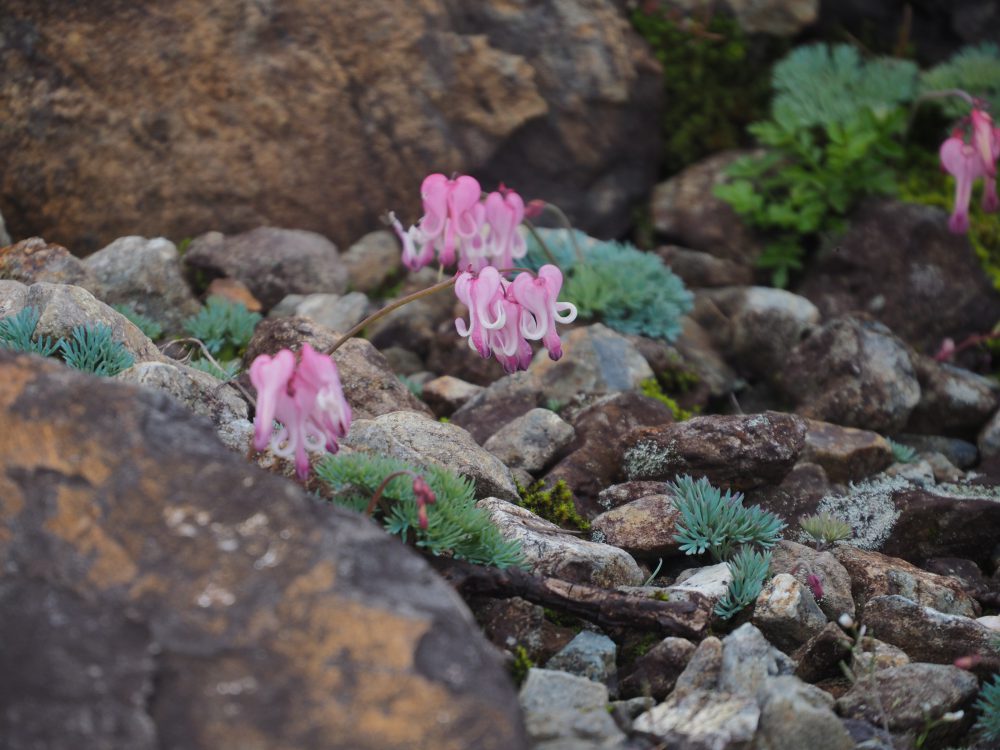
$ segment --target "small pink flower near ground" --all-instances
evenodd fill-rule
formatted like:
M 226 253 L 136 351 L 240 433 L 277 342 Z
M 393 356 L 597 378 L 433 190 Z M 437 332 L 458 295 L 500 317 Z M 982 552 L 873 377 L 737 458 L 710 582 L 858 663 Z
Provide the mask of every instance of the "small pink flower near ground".
M 939 152 L 942 169 L 956 178 L 955 205 L 949 221 L 949 229 L 955 233 L 966 233 L 969 228 L 969 208 L 974 182 L 981 178 L 985 181 L 981 206 L 985 212 L 993 212 L 1000 208 L 996 183 L 996 163 L 1000 155 L 1000 128 L 995 126 L 989 114 L 975 106 L 970 114 L 971 132 L 970 142 L 966 142 L 962 129 L 956 129 L 942 145 Z
M 254 448 L 260 452 L 269 446 L 275 454 L 294 461 L 299 479 L 306 480 L 310 469 L 308 453 L 327 451 L 335 454 L 339 448 L 337 440 L 346 436 L 352 417 L 351 408 L 344 397 L 337 367 L 329 356 L 318 353 L 308 344 L 303 344 L 298 365 L 293 353 L 285 348 L 273 356 L 260 355 L 251 364 L 249 372 L 251 381 L 257 391 L 257 405 L 254 423 Z

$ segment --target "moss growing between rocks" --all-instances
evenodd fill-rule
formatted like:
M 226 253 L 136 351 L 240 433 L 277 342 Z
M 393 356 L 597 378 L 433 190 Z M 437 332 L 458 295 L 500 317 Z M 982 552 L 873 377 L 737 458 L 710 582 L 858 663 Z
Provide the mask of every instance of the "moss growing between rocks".
M 525 488 L 518 483 L 517 487 L 521 500 L 520 505 L 541 517 L 565 528 L 573 528 L 583 531 L 589 531 L 590 523 L 578 513 L 575 506 L 572 492 L 564 480 L 560 480 L 550 489 L 546 490 L 542 480 L 538 480 Z
M 535 662 L 531 659 L 526 648 L 522 645 L 518 644 L 513 648 L 513 660 L 510 665 L 510 673 L 516 685 L 522 685 L 527 676 L 530 669 L 536 666 Z
M 663 143 L 663 167 L 665 174 L 673 174 L 713 152 L 748 144 L 745 129 L 748 124 L 765 116 L 769 94 L 770 62 L 784 51 L 785 42 L 769 41 L 751 45 L 736 21 L 730 17 L 714 14 L 700 19 L 686 18 L 650 3 L 632 11 L 631 20 L 637 31 L 646 39 L 663 68 L 665 108 L 662 121 Z
M 663 389 L 659 382 L 656 378 L 649 378 L 640 382 L 640 389 L 643 394 L 664 404 L 670 411 L 676 421 L 682 421 L 691 418 L 694 414 L 694 412 L 682 408 L 675 399 L 664 393 Z

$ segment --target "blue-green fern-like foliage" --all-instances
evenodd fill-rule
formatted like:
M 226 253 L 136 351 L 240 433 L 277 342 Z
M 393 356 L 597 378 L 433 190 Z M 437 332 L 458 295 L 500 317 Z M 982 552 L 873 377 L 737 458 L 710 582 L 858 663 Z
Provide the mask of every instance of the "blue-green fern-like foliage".
M 186 331 L 203 342 L 212 355 L 227 360 L 235 359 L 241 354 L 249 342 L 256 326 L 261 320 L 261 314 L 250 312 L 243 304 L 231 301 L 219 296 L 213 296 L 208 298 L 202 310 L 185 321 L 184 326 Z
M 963 48 L 950 59 L 923 73 L 920 80 L 921 90 L 925 92 L 958 89 L 964 90 L 973 96 L 984 100 L 989 104 L 992 116 L 996 119 L 1000 110 L 1000 47 L 995 43 L 987 42 L 976 46 Z M 957 98 L 937 99 L 949 117 L 956 118 L 969 114 L 969 107 L 967 103 Z
M 43 356 L 50 356 L 58 350 L 59 342 L 47 337 L 33 338 L 36 326 L 40 318 L 40 312 L 36 307 L 26 306 L 16 314 L 3 318 L 0 322 L 0 348 L 21 352 L 37 354 Z
M 138 312 L 130 305 L 121 303 L 112 305 L 112 308 L 118 312 L 139 328 L 145 336 L 154 341 L 160 338 L 163 334 L 163 328 L 158 322 L 151 318 Z
M 773 68 L 772 84 L 775 94 L 772 106 L 772 118 L 797 128 L 804 128 L 850 122 L 860 110 L 870 109 L 877 118 L 885 117 L 898 105 L 911 101 L 916 94 L 918 82 L 918 67 L 910 61 L 884 57 L 865 60 L 854 46 L 815 44 L 796 48 Z
M 693 297 L 681 280 L 655 254 L 643 252 L 628 243 L 596 240 L 577 230 L 557 229 L 537 229 L 538 233 L 552 257 L 546 254 L 533 235 L 527 236 L 528 254 L 521 262 L 527 267 L 536 270 L 553 259 L 564 275 L 564 283 L 560 299 L 576 304 L 580 319 L 595 319 L 622 333 L 635 334 L 672 341 L 681 333 L 681 319 L 693 307 Z
M 66 364 L 78 370 L 102 376 L 111 377 L 134 365 L 134 357 L 121 343 L 114 340 L 111 328 L 104 324 L 74 326 L 70 340 L 62 339 L 59 344 L 61 355 Z
M 382 501 L 375 514 L 389 533 L 397 535 L 436 555 L 447 555 L 474 563 L 504 568 L 523 565 L 523 555 L 519 541 L 504 539 L 485 511 L 476 507 L 473 486 L 469 480 L 435 466 L 417 467 L 393 458 L 356 453 L 326 456 L 317 466 L 317 476 L 332 490 L 334 502 L 360 512 L 365 509 L 379 486 L 391 474 L 401 471 L 412 471 L 422 476 L 434 492 L 437 501 L 427 507 L 428 529 L 419 528 L 418 513 L 411 476 L 403 475 L 391 479 L 383 492 Z
M 674 539 L 680 543 L 680 549 L 688 555 L 701 554 L 708 551 L 717 562 L 729 559 L 737 548 L 744 545 L 755 545 L 769 550 L 780 538 L 780 534 L 786 525 L 778 516 L 757 506 L 744 507 L 742 493 L 722 492 L 703 477 L 696 480 L 685 474 L 669 484 L 675 506 L 681 514 Z
M 762 552 L 745 546 L 737 552 L 727 564 L 732 575 L 732 579 L 723 598 L 719 601 L 714 610 L 715 614 L 724 619 L 728 619 L 747 606 L 754 603 L 768 577 L 771 560 L 771 551 Z
M 991 743 L 1000 742 L 1000 675 L 994 675 L 992 681 L 981 688 L 978 699 L 974 705 L 978 715 L 974 730 Z

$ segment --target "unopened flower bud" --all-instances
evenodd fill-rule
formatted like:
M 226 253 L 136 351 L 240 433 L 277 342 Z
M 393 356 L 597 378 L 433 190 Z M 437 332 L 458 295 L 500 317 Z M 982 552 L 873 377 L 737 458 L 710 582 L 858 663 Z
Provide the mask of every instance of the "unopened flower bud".
M 838 619 L 838 624 L 843 628 L 848 629 L 854 627 L 855 622 L 853 618 L 847 613 L 842 613 Z

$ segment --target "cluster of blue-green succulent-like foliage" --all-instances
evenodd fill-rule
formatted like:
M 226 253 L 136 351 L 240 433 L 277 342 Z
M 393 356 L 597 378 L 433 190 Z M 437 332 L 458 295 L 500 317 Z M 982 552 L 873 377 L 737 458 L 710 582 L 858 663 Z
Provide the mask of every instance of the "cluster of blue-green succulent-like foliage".
M 716 561 L 726 561 L 733 576 L 726 594 L 716 607 L 715 613 L 725 620 L 755 600 L 767 578 L 771 557 L 769 550 L 778 540 L 785 524 L 778 516 L 757 506 L 744 507 L 742 493 L 722 492 L 703 477 L 695 480 L 685 474 L 669 484 L 674 504 L 681 516 L 674 539 L 680 543 L 680 549 L 689 555 L 702 554 L 708 551 Z
M 994 675 L 992 681 L 986 684 L 981 688 L 978 699 L 974 705 L 979 715 L 974 728 L 983 738 L 990 742 L 1000 742 L 1000 675 Z
M 892 451 L 894 461 L 905 464 L 915 462 L 917 453 L 913 447 L 900 443 L 887 437 L 886 439 Z
M 785 524 L 778 516 L 757 506 L 744 507 L 742 493 L 722 492 L 703 477 L 696 480 L 684 474 L 669 485 L 674 498 L 674 504 L 681 515 L 674 539 L 680 543 L 680 549 L 689 555 L 709 552 L 716 561 L 728 560 L 738 548 L 744 545 L 756 545 L 769 550 L 778 540 Z
M 222 380 L 229 380 L 239 373 L 239 358 L 251 340 L 255 328 L 261 319 L 261 315 L 248 310 L 245 305 L 217 296 L 210 296 L 201 310 L 184 322 L 185 330 L 203 343 L 206 348 L 221 365 L 216 367 L 209 359 L 193 356 L 189 364 Z
M 564 273 L 564 283 L 560 299 L 576 304 L 580 319 L 598 319 L 609 327 L 626 334 L 636 334 L 672 341 L 680 334 L 681 318 L 692 309 L 693 297 L 681 281 L 657 255 L 641 251 L 628 243 L 596 240 L 576 230 L 554 229 L 537 229 L 548 251 L 548 255 L 533 235 L 528 238 L 528 254 L 522 261 L 525 266 L 536 270 L 545 264 L 554 262 Z
M 412 471 L 422 476 L 434 492 L 437 501 L 427 507 L 428 528 L 420 529 L 412 476 L 400 475 L 390 480 L 383 492 L 382 500 L 374 513 L 389 533 L 398 535 L 435 555 L 447 555 L 474 563 L 505 568 L 524 564 L 519 541 L 504 539 L 485 511 L 476 506 L 472 482 L 435 466 L 417 467 L 393 458 L 356 453 L 326 456 L 317 467 L 317 476 L 331 489 L 335 502 L 359 512 L 364 510 L 383 481 L 395 472 Z
M 727 562 L 732 578 L 726 593 L 714 609 L 715 614 L 724 619 L 728 619 L 754 602 L 760 593 L 768 576 L 772 556 L 770 551 L 761 551 L 748 547 L 743 547 Z
M 104 324 L 76 326 L 71 333 L 71 338 L 53 341 L 50 337 L 41 336 L 35 337 L 34 332 L 40 317 L 40 310 L 29 305 L 17 313 L 0 321 L 0 348 L 48 356 L 57 355 L 70 367 L 97 375 L 110 377 L 132 366 L 134 358 L 122 344 L 114 340 L 111 328 Z
M 154 341 L 160 338 L 163 334 L 163 328 L 157 321 L 150 317 L 139 313 L 133 306 L 126 304 L 115 304 L 110 306 L 139 328 L 146 337 Z

